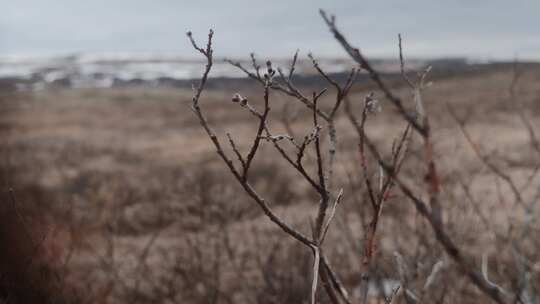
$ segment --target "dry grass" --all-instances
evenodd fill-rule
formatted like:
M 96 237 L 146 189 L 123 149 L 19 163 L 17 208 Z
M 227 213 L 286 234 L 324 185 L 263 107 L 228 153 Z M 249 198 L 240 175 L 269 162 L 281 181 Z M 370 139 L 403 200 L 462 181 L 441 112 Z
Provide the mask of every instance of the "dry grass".
M 217 158 L 190 109 L 192 90 L 176 89 L 123 88 L 92 90 L 60 90 L 3 95 L 0 122 L 3 179 L 15 189 L 16 202 L 24 216 L 36 218 L 33 229 L 42 232 L 45 226 L 52 231 L 40 251 L 57 246 L 60 261 L 49 261 L 45 253 L 39 252 L 44 264 L 58 274 L 62 288 L 89 303 L 173 303 L 303 303 L 311 284 L 303 278 L 311 271 L 310 257 L 272 225 L 243 193 Z M 455 206 L 444 206 L 449 231 L 472 256 L 480 257 L 480 251 L 490 252 L 490 277 L 496 281 L 514 271 L 510 255 L 483 227 L 464 191 L 462 181 L 470 187 L 472 197 L 502 231 L 508 214 L 522 215 L 511 204 L 511 192 L 476 157 L 447 112 L 446 102 L 454 107 L 460 116 L 469 116 L 467 130 L 482 147 L 519 185 L 523 185 L 540 159 L 529 146 L 527 134 L 508 100 L 508 86 L 511 80 L 511 70 L 497 70 L 490 73 L 439 80 L 423 95 L 432 119 L 435 149 L 446 196 L 454 198 Z M 347 194 L 337 216 L 341 219 L 329 236 L 327 248 L 332 263 L 339 271 L 346 286 L 353 291 L 359 282 L 359 262 L 365 221 L 370 212 L 364 203 L 356 148 L 357 139 L 344 115 L 337 116 L 340 155 L 336 169 Z M 380 245 L 374 262 L 382 278 L 398 279 L 393 253 L 398 250 L 409 263 L 411 285 L 420 285 L 438 259 L 445 259 L 443 251 L 432 238 L 426 225 L 397 190 L 388 204 L 380 228 Z M 297 228 L 308 234 L 307 218 L 315 216 L 316 208 L 309 204 L 315 195 L 283 161 L 271 158 L 270 145 L 265 144 L 252 173 L 254 187 L 272 202 L 274 210 Z M 211 124 L 220 125 L 220 136 L 231 130 L 240 149 L 247 149 L 255 132 L 253 117 L 241 111 L 231 110 L 229 104 L 233 91 L 215 90 L 207 93 L 205 103 Z M 445 303 L 478 303 L 479 294 L 461 279 L 459 274 L 449 269 L 430 296 Z M 540 68 L 531 65 L 520 80 L 517 97 L 525 104 L 530 121 L 540 131 Z M 368 133 L 380 145 L 390 145 L 389 139 L 403 127 L 389 107 L 383 104 L 384 111 L 372 120 Z M 2 236 L 2 244 L 21 244 L 23 253 L 12 254 L 12 259 L 29 255 L 25 243 L 8 231 L 20 231 L 22 226 L 14 217 L 11 222 L 3 221 L 8 233 Z M 296 115 L 292 126 L 302 134 L 310 132 L 309 111 L 292 106 L 288 110 Z M 540 284 L 538 244 L 533 243 L 523 250 L 533 264 L 532 281 Z M 410 164 L 402 169 L 406 177 L 418 178 L 419 152 L 412 150 Z M 282 129 L 278 119 L 286 98 L 278 94 L 272 95 L 275 126 Z M 522 195 L 533 198 L 539 190 L 540 178 L 536 175 Z M 362 99 L 366 92 L 358 86 L 351 97 L 353 101 Z M 244 93 L 257 105 L 260 94 L 254 89 Z M 19 262 L 2 264 L 2 273 L 13 278 L 9 268 Z M 533 241 L 540 231 L 537 223 L 529 232 Z M 407 90 L 397 88 L 398 95 L 409 98 Z M 61 287 L 38 284 L 48 291 Z M 331 104 L 331 100 L 321 100 L 320 105 Z M 37 278 L 42 274 L 37 270 L 31 270 Z M 35 279 L 17 278 L 30 283 Z M 538 205 L 533 214 L 540 215 Z

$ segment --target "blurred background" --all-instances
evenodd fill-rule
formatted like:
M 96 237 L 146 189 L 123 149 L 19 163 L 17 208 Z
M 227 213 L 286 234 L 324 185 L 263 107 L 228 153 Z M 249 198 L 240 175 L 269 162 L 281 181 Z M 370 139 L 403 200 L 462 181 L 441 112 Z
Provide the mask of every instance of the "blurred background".
M 434 149 L 441 180 L 445 228 L 475 269 L 485 264 L 491 280 L 520 298 L 521 303 L 540 303 L 540 207 L 540 85 L 540 2 L 536 0 L 415 1 L 232 0 L 228 1 L 120 0 L 71 1 L 67 0 L 0 0 L 0 248 L 0 303 L 309 303 L 313 257 L 311 252 L 272 224 L 227 170 L 191 110 L 192 86 L 202 75 L 206 59 L 192 47 L 185 33 L 190 30 L 200 46 L 206 42 L 209 28 L 214 28 L 214 66 L 200 102 L 210 123 L 224 144 L 230 132 L 242 154 L 250 150 L 258 120 L 230 100 L 238 92 L 259 110 L 263 105 L 263 86 L 223 59 L 228 58 L 254 73 L 250 53 L 264 69 L 266 59 L 288 72 L 294 52 L 299 51 L 293 83 L 304 95 L 330 88 L 319 104 L 323 111 L 331 110 L 337 91 L 317 72 L 307 55 L 310 51 L 328 76 L 343 85 L 356 63 L 347 56 L 318 13 L 320 8 L 336 15 L 338 28 L 370 61 L 394 93 L 402 99 L 407 110 L 414 111 L 414 95 L 403 75 L 415 81 L 430 66 L 426 81 L 433 84 L 422 91 L 427 112 L 431 118 Z M 389 194 L 378 228 L 368 303 L 381 303 L 401 286 L 394 303 L 492 303 L 465 278 L 434 237 L 429 226 L 401 192 L 394 189 Z M 365 175 L 377 183 L 379 171 L 373 158 L 364 173 L 357 151 L 358 137 L 342 109 L 335 118 L 338 140 L 334 185 L 345 190 L 325 245 L 325 253 L 354 303 L 359 303 L 364 240 L 374 213 L 366 195 Z M 316 192 L 276 152 L 270 144 L 263 142 L 251 170 L 250 182 L 280 217 L 308 236 L 319 205 Z M 369 117 L 366 131 L 387 157 L 406 124 L 362 69 L 348 93 L 353 115 L 361 115 L 365 97 L 373 93 L 383 111 Z M 272 90 L 269 128 L 301 139 L 312 131 L 312 113 L 295 98 Z M 425 198 L 422 138 L 413 134 L 401 175 L 418 195 Z M 315 173 L 314 151 L 308 151 L 304 163 L 309 172 Z M 400 70 L 398 32 L 403 35 L 404 73 Z M 332 303 L 321 287 L 317 292 L 320 303 Z M 328 132 L 322 128 L 323 148 L 328 151 Z
M 24 0 L 4 4 L 0 21 L 0 76 L 4 79 L 28 79 L 38 87 L 51 82 L 57 82 L 78 86 L 107 86 L 136 80 L 154 82 L 172 81 L 197 77 L 200 65 L 192 63 L 196 57 L 184 35 L 188 29 L 202 37 L 210 27 L 216 30 L 215 44 L 217 57 L 246 58 L 251 51 L 269 58 L 279 59 L 290 58 L 297 48 L 306 53 L 312 51 L 318 57 L 328 59 L 344 58 L 345 54 L 337 44 L 328 42 L 330 36 L 317 11 L 320 7 L 339 16 L 339 26 L 361 45 L 362 50 L 372 58 L 397 59 L 397 34 L 402 33 L 406 41 L 408 57 L 422 60 L 450 58 L 479 62 L 519 59 L 534 60 L 539 59 L 540 42 L 536 13 L 540 8 L 537 1 L 424 1 L 293 1 L 263 1 L 255 4 L 251 1 L 238 0 L 223 2 L 217 1 L 203 4 L 183 1 L 94 1 L 82 3 L 66 0 L 52 1 L 35 1 Z M 240 75 L 235 69 L 225 66 L 218 68 L 214 75 L 233 77 Z

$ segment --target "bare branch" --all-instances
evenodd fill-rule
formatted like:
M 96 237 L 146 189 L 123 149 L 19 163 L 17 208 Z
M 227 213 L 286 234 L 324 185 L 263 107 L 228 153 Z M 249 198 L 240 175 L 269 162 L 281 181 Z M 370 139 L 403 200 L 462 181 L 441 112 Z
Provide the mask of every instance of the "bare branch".
M 481 150 L 479 146 L 472 138 L 465 127 L 465 122 L 459 119 L 456 114 L 454 110 L 451 106 L 447 104 L 447 107 L 451 116 L 455 120 L 459 127 L 462 133 L 477 157 L 492 173 L 499 177 L 507 183 L 513 193 L 517 203 L 521 206 L 525 208 L 525 203 L 519 190 L 511 177 L 504 172 L 491 161 L 488 156 L 484 155 Z
M 383 93 L 387 99 L 391 101 L 396 107 L 401 115 L 423 136 L 427 136 L 427 132 L 426 128 L 418 123 L 415 117 L 406 110 L 400 98 L 394 95 L 382 80 L 378 72 L 372 68 L 371 64 L 367 60 L 361 53 L 359 49 L 353 47 L 339 31 L 335 23 L 335 17 L 328 17 L 324 10 L 320 10 L 320 14 L 333 34 L 336 39 L 350 56 L 354 60 L 360 65 L 360 67 L 366 70 L 371 78 Z
M 416 87 L 415 86 L 406 74 L 404 61 L 403 52 L 402 42 L 402 38 L 401 34 L 398 34 L 399 55 L 400 61 L 400 66 L 401 74 L 403 78 L 411 89 L 413 89 Z
M 321 244 L 323 243 L 328 231 L 331 222 L 335 215 L 336 210 L 338 205 L 340 204 L 343 194 L 343 189 L 340 189 L 340 190 L 332 206 L 330 213 L 326 222 L 324 226 L 323 227 L 323 232 L 321 238 Z
M 491 299 L 500 304 L 506 303 L 500 291 L 492 286 L 487 282 L 483 278 L 478 272 L 473 270 L 472 266 L 467 262 L 461 251 L 455 244 L 447 234 L 442 226 L 442 223 L 436 219 L 428 208 L 426 203 L 416 196 L 413 193 L 408 186 L 406 186 L 399 176 L 394 174 L 394 168 L 383 160 L 377 149 L 368 137 L 366 137 L 366 144 L 372 154 L 383 168 L 388 175 L 392 176 L 394 180 L 402 191 L 410 200 L 415 206 L 417 211 L 427 220 L 434 232 L 437 240 L 443 247 L 448 255 L 454 260 L 461 270 L 471 281 L 475 285 L 485 294 L 491 298 Z
M 237 148 L 235 143 L 230 134 L 231 133 L 228 133 L 226 134 L 229 140 L 231 147 L 236 155 L 242 166 L 243 170 L 246 170 L 246 164 L 244 159 L 241 154 Z
M 246 158 L 244 169 L 242 175 L 245 182 L 248 177 L 249 169 L 252 162 L 259 147 L 260 142 L 262 134 L 265 128 L 266 124 L 267 117 L 270 110 L 269 103 L 269 87 L 272 81 L 267 80 L 265 84 L 264 95 L 264 109 L 263 114 L 260 116 L 260 120 L 257 132 L 252 146 Z
M 311 290 L 311 304 L 315 304 L 316 302 L 316 294 L 318 281 L 318 277 L 320 261 L 320 252 L 318 247 L 316 246 L 312 246 L 314 257 L 312 272 L 313 274 Z
M 292 83 L 287 77 L 285 77 L 281 69 L 279 67 L 277 70 L 279 75 L 285 83 L 285 86 L 281 84 L 274 82 L 271 84 L 270 88 L 285 94 L 296 99 L 310 109 L 313 109 L 313 105 L 310 100 L 299 91 Z M 264 86 L 265 84 L 264 79 L 258 75 L 247 70 L 241 63 L 226 59 L 225 61 L 234 66 L 238 68 L 243 72 L 250 78 L 257 81 L 259 83 Z M 320 110 L 317 110 L 318 113 L 323 119 L 328 120 L 328 115 Z
M 505 290 L 498 285 L 491 281 L 488 276 L 488 253 L 486 252 L 485 251 L 482 255 L 482 274 L 485 281 L 493 288 L 498 289 L 501 294 L 505 294 L 506 296 L 507 292 Z
M 289 69 L 289 73 L 287 79 L 288 82 L 291 82 L 292 80 L 293 73 L 294 73 L 297 60 L 299 51 L 298 48 L 295 53 L 291 62 L 290 68 Z
M 233 162 L 228 157 L 223 150 L 220 142 L 214 132 L 210 127 L 199 105 L 199 100 L 204 88 L 213 63 L 212 48 L 212 41 L 213 31 L 210 30 L 206 51 L 203 53 L 207 59 L 207 64 L 199 85 L 195 90 L 192 107 L 199 120 L 200 123 L 213 143 L 218 154 L 241 185 L 249 196 L 259 205 L 267 217 L 285 232 L 300 242 L 310 247 L 314 242 L 281 220 L 270 208 L 266 201 L 262 198 L 258 194 L 234 166 Z M 193 40 L 189 31 L 189 39 Z M 197 47 L 195 43 L 193 47 Z

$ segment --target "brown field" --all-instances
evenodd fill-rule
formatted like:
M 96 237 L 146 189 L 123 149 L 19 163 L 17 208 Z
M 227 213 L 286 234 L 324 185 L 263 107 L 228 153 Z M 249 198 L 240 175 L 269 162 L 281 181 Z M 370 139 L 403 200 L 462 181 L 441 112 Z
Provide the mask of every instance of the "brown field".
M 30 93 L 6 93 L 0 96 L 1 175 L 6 188 L 13 188 L 12 196 L 3 190 L 2 199 L 16 205 L 2 209 L 8 231 L 17 231 L 16 243 L 24 243 L 24 230 L 28 231 L 38 246 L 14 245 L 22 251 L 3 257 L 2 271 L 16 278 L 21 294 L 63 298 L 65 302 L 92 303 L 306 303 L 310 287 L 311 252 L 291 239 L 271 223 L 245 194 L 221 161 L 190 108 L 192 91 L 188 89 L 131 87 L 107 89 L 53 89 Z M 490 280 L 502 282 L 516 271 L 509 247 L 487 228 L 503 233 L 525 221 L 522 209 L 516 205 L 511 188 L 478 159 L 449 112 L 448 105 L 466 120 L 466 129 L 483 152 L 514 181 L 526 203 L 540 200 L 539 153 L 531 146 L 529 134 L 515 110 L 521 104 L 536 133 L 540 135 L 540 67 L 526 65 L 511 100 L 509 90 L 513 76 L 511 68 L 497 69 L 473 75 L 437 79 L 423 95 L 432 123 L 435 154 L 441 177 L 445 224 L 449 233 L 469 256 L 472 264 L 479 269 L 481 256 L 488 253 Z M 393 252 L 397 251 L 408 261 L 411 286 L 422 286 L 433 265 L 440 259 L 447 265 L 432 290 L 427 291 L 431 303 L 487 303 L 487 299 L 463 277 L 433 238 L 430 229 L 396 187 L 385 207 L 378 234 L 378 243 L 374 265 L 379 282 L 399 280 Z M 340 113 L 337 122 L 339 132 L 335 187 L 344 188 L 344 199 L 338 209 L 324 250 L 353 297 L 360 278 L 359 272 L 366 218 L 370 213 L 361 178 L 362 174 L 357 151 L 358 137 L 344 114 Z M 251 174 L 252 184 L 280 216 L 307 235 L 317 210 L 317 197 L 300 176 L 279 158 L 270 144 L 264 143 Z M 220 138 L 226 143 L 225 133 L 230 132 L 241 150 L 246 151 L 256 131 L 256 120 L 249 113 L 229 102 L 235 88 L 205 91 L 201 102 Z M 287 117 L 298 139 L 311 132 L 311 113 L 302 106 L 274 91 L 271 96 L 271 127 L 276 133 L 285 132 L 283 117 Z M 383 111 L 370 119 L 367 131 L 383 151 L 388 152 L 394 139 L 404 127 L 392 105 L 381 98 Z M 540 223 L 532 220 L 522 250 L 529 263 L 530 282 L 540 287 Z M 420 191 L 424 188 L 420 138 L 413 136 L 409 160 L 402 173 L 413 189 Z M 262 89 L 255 85 L 241 91 L 256 107 L 261 105 Z M 350 100 L 359 107 L 369 88 L 360 82 Z M 409 105 L 413 105 L 409 91 L 402 85 L 394 89 Z M 529 216 L 539 218 L 540 207 L 533 203 Z M 329 95 L 320 102 L 322 108 L 330 106 L 333 98 Z M 24 254 L 37 257 L 28 263 L 20 260 Z M 314 169 L 311 150 L 307 157 L 308 168 Z M 18 269 L 28 264 L 30 270 L 18 275 Z M 487 215 L 489 225 L 485 225 L 479 214 Z M 321 303 L 327 301 L 321 290 Z M 2 236 L 4 244 L 12 239 Z M 19 218 L 9 208 L 16 208 Z M 303 87 L 307 93 L 315 88 Z

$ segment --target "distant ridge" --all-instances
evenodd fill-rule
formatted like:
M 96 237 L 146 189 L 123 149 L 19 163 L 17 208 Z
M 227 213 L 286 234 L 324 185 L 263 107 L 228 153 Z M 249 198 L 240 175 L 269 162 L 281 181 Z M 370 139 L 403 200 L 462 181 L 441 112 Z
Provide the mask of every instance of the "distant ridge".
M 128 85 L 169 86 L 185 86 L 192 83 L 192 79 L 200 77 L 204 62 L 166 54 L 95 54 L 43 57 L 15 56 L 8 56 L 0 57 L 0 79 L 4 83 L 8 82 L 18 90 L 38 90 L 53 86 L 81 88 L 124 86 Z M 449 59 L 429 60 L 412 59 L 407 61 L 407 69 L 412 70 L 419 70 L 429 65 L 457 67 L 469 65 L 469 61 L 463 58 L 453 58 Z M 244 73 L 222 60 L 216 60 L 211 77 L 215 79 L 240 79 L 245 78 Z M 319 62 L 321 67 L 328 73 L 338 75 L 346 72 L 355 65 L 351 60 L 320 58 Z M 399 73 L 399 64 L 398 60 L 376 59 L 371 61 L 377 70 L 385 74 L 392 74 Z M 309 60 L 299 60 L 296 69 L 297 78 L 310 78 L 317 73 Z M 289 59 L 279 59 L 274 61 L 274 65 L 287 70 L 289 65 Z M 251 69 L 251 64 L 247 61 L 242 61 L 245 67 Z

